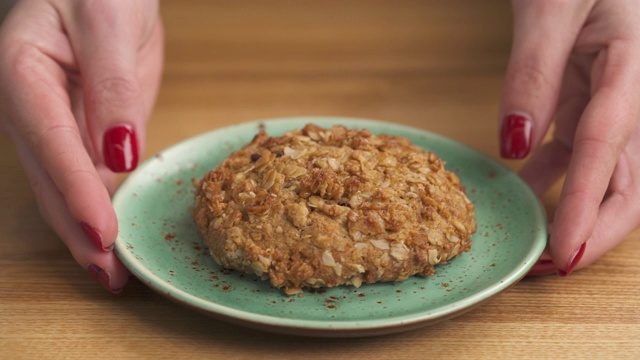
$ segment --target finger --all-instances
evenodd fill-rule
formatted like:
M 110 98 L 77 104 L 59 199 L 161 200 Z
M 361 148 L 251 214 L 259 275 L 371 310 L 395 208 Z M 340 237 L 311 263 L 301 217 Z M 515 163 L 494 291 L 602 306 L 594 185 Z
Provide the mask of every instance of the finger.
M 98 174 L 98 175 L 108 192 L 110 197 L 112 196 L 116 189 L 117 183 L 117 176 L 108 166 L 101 161 L 101 155 L 95 151 L 91 140 L 88 133 L 84 107 L 84 103 L 81 89 L 77 87 L 70 87 L 68 90 L 71 103 L 71 109 L 80 133 L 84 147 L 92 161 Z
M 570 53 L 580 28 L 588 13 L 587 2 L 558 2 L 513 0 L 514 21 L 513 44 L 507 70 L 500 110 L 500 153 L 502 157 L 518 159 L 526 157 L 534 147 L 541 142 L 549 127 L 556 109 L 564 70 Z
M 555 118 L 555 126 L 553 138 L 558 141 L 568 149 L 572 149 L 575 133 L 583 113 L 591 99 L 591 79 L 590 72 L 595 56 L 587 54 L 577 54 L 570 57 L 564 76 L 557 110 Z
M 14 89 L 8 96 L 8 103 L 13 104 L 8 114 L 12 120 L 12 138 L 16 141 L 23 141 L 46 172 L 61 195 L 71 215 L 76 221 L 76 226 L 82 226 L 98 249 L 110 250 L 117 235 L 117 222 L 108 193 L 85 149 L 69 106 L 69 100 L 63 85 L 65 81 L 65 75 L 56 62 L 41 53 L 37 48 L 25 46 L 21 50 L 7 54 L 10 63 L 2 67 L 2 82 L 7 81 L 1 86 Z
M 538 197 L 542 197 L 565 173 L 570 160 L 571 154 L 563 144 L 554 139 L 538 148 L 531 156 L 519 172 L 520 177 L 527 183 Z
M 589 57 L 571 57 L 564 74 L 557 112 L 555 118 L 555 127 L 552 140 L 544 144 L 534 151 L 519 173 L 521 177 L 525 180 L 539 197 L 543 196 L 565 173 L 569 164 L 571 156 L 571 151 L 575 130 L 582 115 L 590 99 L 589 86 L 589 81 L 585 70 L 591 65 Z
M 69 33 L 76 55 L 82 78 L 87 126 L 94 146 L 106 165 L 114 172 L 127 172 L 136 168 L 145 138 L 144 124 L 148 115 L 145 106 L 145 99 L 137 73 L 138 50 L 148 38 L 153 28 L 148 25 L 151 21 L 146 21 L 147 8 L 152 5 L 157 10 L 156 1 L 114 1 L 78 2 L 79 10 L 71 15 L 63 15 L 65 22 L 71 29 Z M 158 17 L 156 11 L 153 18 Z M 73 22 L 69 17 L 73 15 Z
M 612 184 L 612 191 L 606 197 L 599 210 L 598 218 L 587 248 L 580 262 L 575 268 L 578 269 L 590 265 L 621 242 L 640 225 L 640 163 L 635 155 L 640 151 L 640 146 L 635 146 L 635 151 L 628 151 L 623 155 L 614 172 Z
M 145 108 L 145 117 L 148 118 L 154 106 L 155 101 L 157 97 L 160 85 L 162 71 L 164 63 L 164 26 L 159 16 L 150 35 L 149 39 L 139 51 L 138 74 L 143 91 Z
M 575 134 L 573 153 L 551 231 L 550 250 L 555 263 L 559 268 L 561 274 L 568 274 L 578 263 L 594 230 L 600 206 L 608 187 L 616 164 L 620 155 L 635 127 L 639 114 L 636 99 L 640 98 L 640 88 L 636 79 L 640 78 L 640 69 L 635 62 L 640 55 L 632 44 L 614 43 L 600 53 L 594 64 L 594 73 L 602 75 L 594 78 L 594 94 L 581 119 Z
M 117 293 L 124 287 L 129 278 L 130 274 L 113 252 L 104 252 L 97 248 L 87 240 L 87 236 L 66 207 L 64 197 L 58 190 L 48 173 L 43 169 L 29 147 L 20 139 L 14 139 L 19 157 L 30 181 L 43 216 L 67 246 L 75 260 L 88 271 L 90 275 L 100 282 L 103 287 L 112 292 Z

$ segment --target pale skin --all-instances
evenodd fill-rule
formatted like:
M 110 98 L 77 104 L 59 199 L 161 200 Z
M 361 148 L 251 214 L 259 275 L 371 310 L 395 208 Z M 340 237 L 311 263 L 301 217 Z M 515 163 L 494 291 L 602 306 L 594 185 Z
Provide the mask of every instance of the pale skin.
M 0 27 L 0 130 L 13 141 L 43 216 L 68 247 L 75 260 L 109 291 L 119 292 L 131 276 L 112 251 L 117 232 L 117 220 L 109 198 L 115 189 L 116 172 L 133 171 L 144 146 L 146 125 L 158 91 L 163 57 L 163 33 L 157 0 L 23 0 L 18 2 Z M 564 275 L 595 262 L 640 225 L 640 159 L 640 131 L 637 127 L 640 109 L 640 27 L 636 19 L 640 12 L 640 0 L 513 0 L 514 38 L 499 115 L 499 139 L 503 157 L 528 159 L 520 175 L 540 197 L 565 173 L 566 177 L 550 231 L 548 248 L 530 274 L 558 273 Z M 542 143 L 554 123 L 552 141 Z
M 103 148 L 104 134 L 112 127 L 125 126 L 137 134 L 137 151 L 142 152 L 146 124 L 158 90 L 163 58 L 163 36 L 157 0 L 118 0 L 102 1 L 62 0 L 58 1 L 24 0 L 17 3 L 3 23 L 0 32 L 0 120 L 2 132 L 13 141 L 44 218 L 66 244 L 76 261 L 110 291 L 119 292 L 131 276 L 112 251 L 118 228 L 116 216 L 110 201 L 116 182 L 116 173 L 106 166 Z
M 619 243 L 640 225 L 640 132 L 637 125 L 640 113 L 640 27 L 636 17 L 640 14 L 640 2 L 634 0 L 542 1 L 513 0 L 514 40 L 501 105 L 501 118 L 512 112 L 525 113 L 531 122 L 531 154 L 520 174 L 538 195 L 542 196 L 562 175 L 566 175 L 554 218 L 550 225 L 548 249 L 533 270 L 534 274 L 558 271 L 562 275 L 593 263 Z M 553 122 L 555 126 L 550 143 L 540 144 Z M 584 253 L 576 262 L 581 246 Z

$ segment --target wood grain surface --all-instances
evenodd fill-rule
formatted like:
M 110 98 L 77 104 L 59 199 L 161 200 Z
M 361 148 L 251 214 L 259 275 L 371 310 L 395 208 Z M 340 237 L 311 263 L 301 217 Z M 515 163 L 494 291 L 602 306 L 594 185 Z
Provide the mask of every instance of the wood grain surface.
M 498 104 L 511 41 L 511 14 L 508 1 L 385 1 L 234 1 L 162 1 L 166 31 L 166 62 L 162 88 L 148 129 L 146 158 L 174 143 L 219 127 L 259 119 L 303 115 L 329 115 L 374 118 L 410 125 L 448 136 L 498 159 L 496 129 Z M 391 336 L 353 339 L 321 339 L 292 337 L 251 330 L 225 323 L 171 302 L 133 279 L 120 295 L 107 294 L 72 258 L 69 252 L 41 218 L 32 192 L 10 141 L 2 137 L 0 147 L 0 359 L 135 358 L 290 359 L 424 359 L 453 358 L 476 359 L 557 359 L 640 359 L 640 232 L 632 233 L 626 241 L 590 267 L 563 278 L 552 276 L 528 278 L 476 309 L 447 322 Z M 553 214 L 560 185 L 542 199 L 549 214 Z M 522 162 L 503 162 L 516 171 Z

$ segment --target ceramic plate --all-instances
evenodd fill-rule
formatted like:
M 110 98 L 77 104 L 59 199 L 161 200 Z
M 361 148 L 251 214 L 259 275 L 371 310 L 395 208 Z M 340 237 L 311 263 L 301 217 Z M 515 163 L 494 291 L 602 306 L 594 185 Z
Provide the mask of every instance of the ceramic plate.
M 225 320 L 260 329 L 283 333 L 317 336 L 366 336 L 397 332 L 423 326 L 461 314 L 513 285 L 527 273 L 545 247 L 547 232 L 544 210 L 535 195 L 519 177 L 496 161 L 460 143 L 422 130 L 373 120 L 338 118 L 303 117 L 247 123 L 220 129 L 186 140 L 150 158 L 125 180 L 112 200 L 119 219 L 120 232 L 116 244 L 117 254 L 134 275 L 154 290 L 172 299 Z M 254 276 L 221 269 L 207 253 L 191 217 L 190 208 L 193 202 L 192 178 L 199 179 L 232 152 L 250 141 L 262 123 L 270 135 L 278 135 L 290 129 L 302 127 L 310 122 L 325 126 L 340 124 L 354 128 L 366 128 L 375 133 L 385 133 L 405 136 L 421 147 L 435 152 L 446 161 L 446 168 L 458 174 L 476 208 L 478 229 L 472 240 L 472 250 L 437 268 L 437 274 L 427 277 L 413 277 L 403 282 L 364 285 L 360 288 L 344 287 L 322 290 L 306 291 L 303 297 L 286 295 Z

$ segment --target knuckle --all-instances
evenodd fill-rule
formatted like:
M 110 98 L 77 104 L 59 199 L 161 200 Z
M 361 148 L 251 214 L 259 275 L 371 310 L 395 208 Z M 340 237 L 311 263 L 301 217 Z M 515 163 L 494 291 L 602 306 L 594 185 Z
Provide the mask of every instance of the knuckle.
M 510 66 L 506 77 L 505 88 L 505 92 L 511 97 L 528 104 L 537 104 L 547 101 L 549 94 L 553 94 L 557 91 L 556 86 L 549 74 L 544 70 L 546 68 L 540 59 L 526 59 L 514 63 Z
M 84 150 L 76 127 L 62 124 L 48 126 L 45 130 L 31 136 L 36 156 L 50 175 L 44 179 L 33 178 L 31 185 L 39 198 L 46 195 L 47 188 L 50 186 L 49 181 L 53 181 L 57 189 L 68 202 L 69 197 L 86 184 L 92 184 L 101 182 L 94 169 L 86 164 L 82 159 Z
M 6 45 L 3 44 L 6 54 L 3 59 L 2 74 L 2 82 L 9 83 L 13 81 L 26 82 L 38 81 L 37 71 L 35 67 L 41 54 L 35 46 L 28 44 Z
M 49 191 L 46 184 L 46 180 L 43 178 L 35 176 L 29 176 L 28 178 L 29 184 L 33 192 L 36 199 L 40 202 L 40 200 L 45 198 L 46 195 Z
M 109 76 L 101 79 L 94 83 L 92 88 L 93 99 L 107 106 L 124 107 L 141 102 L 141 92 L 138 83 L 133 79 L 123 76 Z
M 582 186 L 569 189 L 565 190 L 564 200 L 566 203 L 579 204 L 589 209 L 598 209 L 602 201 L 602 196 L 600 196 L 598 192 L 594 192 L 587 184 Z
M 35 149 L 42 151 L 48 151 L 57 148 L 56 143 L 69 143 L 69 140 L 75 140 L 79 139 L 79 134 L 77 128 L 69 124 L 52 123 L 48 125 L 40 132 L 31 132 L 30 137 Z M 63 147 L 63 149 L 68 149 L 68 147 Z
M 514 88 L 518 90 L 527 89 L 533 94 L 541 92 L 540 89 L 547 89 L 551 87 L 551 82 L 547 74 L 542 70 L 543 66 L 539 62 L 532 60 L 527 60 L 514 65 L 510 73 L 510 82 Z
M 78 2 L 78 12 L 82 18 L 90 20 L 100 20 L 100 18 L 111 17 L 117 7 L 115 6 L 114 2 L 110 1 L 90 0 L 86 0 Z M 90 26 L 91 21 L 88 21 Z
M 63 195 L 67 198 L 75 191 L 80 184 L 92 184 L 96 183 L 96 176 L 92 170 L 79 167 L 75 167 L 70 169 L 65 172 L 65 181 L 60 184 L 60 190 Z
M 564 6 L 570 5 L 571 2 L 566 0 L 538 0 L 531 2 L 536 4 L 539 8 L 548 13 L 557 9 Z
M 49 125 L 40 131 L 30 131 L 26 133 L 24 137 L 28 145 L 34 152 L 41 161 L 49 162 L 53 159 L 77 159 L 79 155 L 79 148 L 82 144 L 78 130 L 76 127 L 69 124 L 63 124 L 55 123 Z
M 616 164 L 618 157 L 622 150 L 624 141 L 620 141 L 613 139 L 612 140 L 596 137 L 584 137 L 575 140 L 574 149 L 579 149 L 583 152 L 587 153 L 585 158 L 588 158 L 601 161 L 605 164 Z
M 551 16 L 558 13 L 559 11 L 563 11 L 571 8 L 575 5 L 572 1 L 562 0 L 537 0 L 533 1 L 525 0 L 514 0 L 514 3 L 519 9 L 524 8 L 529 13 L 538 17 Z

